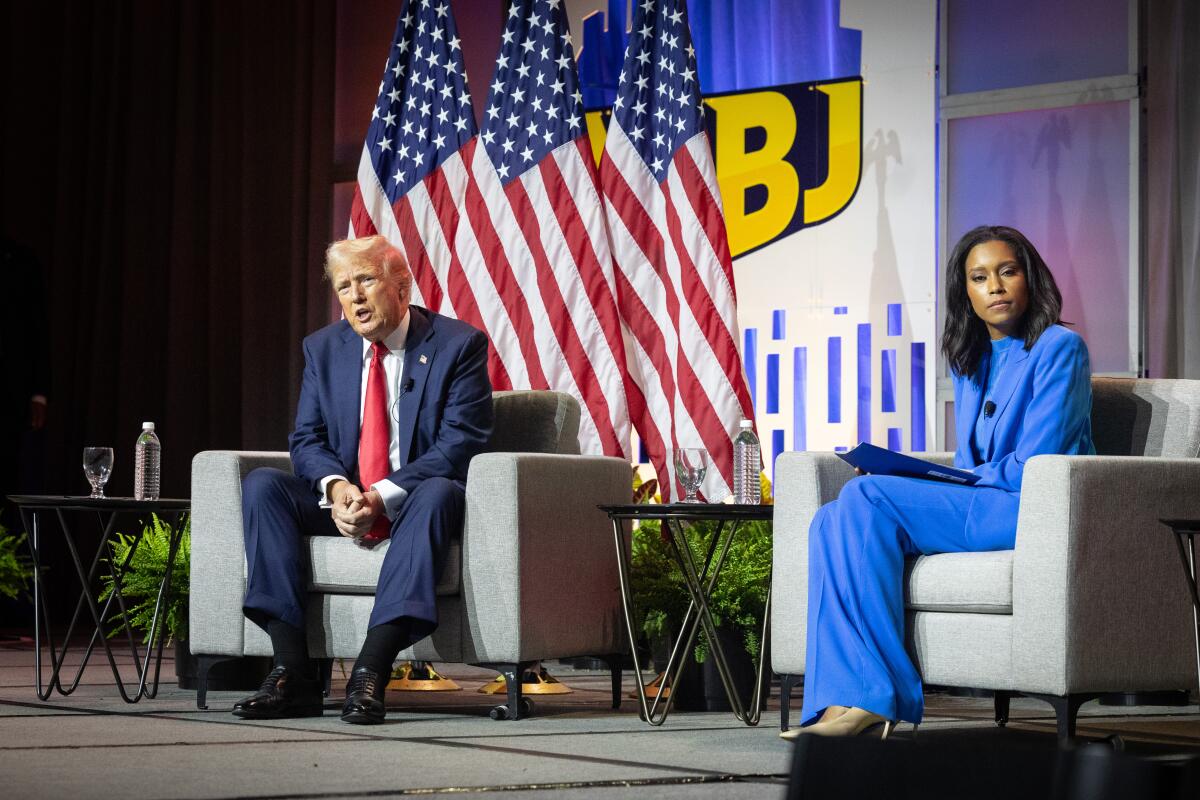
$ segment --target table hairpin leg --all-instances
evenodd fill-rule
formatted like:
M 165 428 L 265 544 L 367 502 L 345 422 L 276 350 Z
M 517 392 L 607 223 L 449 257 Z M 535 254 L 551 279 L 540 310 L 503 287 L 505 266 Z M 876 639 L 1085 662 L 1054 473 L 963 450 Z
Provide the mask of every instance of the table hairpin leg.
M 86 576 L 74 550 L 74 544 L 62 512 L 58 512 L 59 521 L 76 561 L 76 571 L 84 587 L 77 602 L 60 649 L 56 647 L 49 619 L 49 612 L 41 582 L 42 572 L 40 539 L 42 534 L 38 509 L 27 515 L 26 510 L 22 508 L 22 517 L 28 530 L 32 531 L 30 545 L 34 563 L 35 647 L 36 690 L 39 699 L 47 700 L 56 688 L 61 695 L 69 695 L 77 689 L 97 639 L 94 631 L 71 685 L 64 687 L 62 681 L 62 672 L 70 647 L 70 641 L 86 599 L 90 601 L 87 589 L 95 578 L 103 548 L 98 548 Z M 42 678 L 41 641 L 44 632 L 50 655 L 51 674 L 47 685 L 43 688 Z M 105 536 L 111 535 L 112 519 L 105 527 Z
M 750 726 L 757 725 L 761 716 L 763 676 L 771 606 L 770 573 L 764 609 L 754 689 L 751 698 L 751 708 L 747 711 L 733 683 L 732 674 L 719 639 L 709 602 L 742 519 L 717 519 L 717 529 L 707 544 L 702 564 L 688 541 L 687 531 L 693 521 L 667 516 L 657 517 L 666 528 L 664 537 L 682 574 L 689 601 L 661 678 L 662 689 L 650 703 L 641 679 L 642 672 L 634 618 L 635 614 L 631 585 L 630 555 L 626 550 L 622 517 L 608 509 L 613 526 L 623 609 L 637 683 L 639 716 L 655 727 L 662 725 L 671 711 L 687 653 L 694 648 L 697 636 L 702 626 L 709 643 L 709 651 L 736 718 Z
M 62 510 L 57 511 L 77 575 L 83 588 L 72 617 L 60 652 L 56 654 L 40 586 L 35 583 L 35 602 L 39 602 L 46 628 L 46 637 L 50 644 L 52 673 L 49 686 L 43 691 L 41 682 L 40 627 L 35 625 L 35 643 L 38 674 L 38 696 L 45 701 L 56 686 L 61 694 L 70 694 L 78 687 L 82 674 L 98 641 L 105 651 L 119 692 L 126 702 L 132 703 L 144 697 L 153 698 L 157 695 L 161 668 L 161 658 L 166 636 L 162 630 L 164 606 L 170 591 L 171 573 L 169 569 L 158 589 L 144 653 L 140 652 L 130 622 L 131 615 L 122 593 L 123 579 L 143 538 L 144 521 L 140 522 L 124 558 L 119 564 L 111 542 L 117 514 L 112 512 L 107 518 L 99 517 L 104 530 L 101 542 L 86 572 Z M 119 609 L 120 624 L 128 644 L 138 680 L 132 696 L 121 677 L 114 652 L 104 632 L 104 620 L 108 620 L 114 601 Z M 85 604 L 95 626 L 82 660 L 71 686 L 64 688 L 61 681 L 61 672 L 74 630 Z M 105 553 L 112 573 L 113 590 L 100 608 L 91 595 L 101 557 Z M 182 541 L 182 524 L 187 516 L 187 511 L 177 511 L 174 517 L 168 553 L 168 564 L 173 564 Z M 149 681 L 152 662 L 154 667 L 153 682 Z
M 138 694 L 154 700 L 159 688 L 162 653 L 167 636 L 166 627 L 166 620 L 161 619 L 165 599 L 169 596 L 174 563 L 182 541 L 183 524 L 189 513 L 181 510 L 176 512 L 172 523 L 167 562 L 166 573 L 158 591 L 150 628 L 151 632 L 148 639 L 139 681 Z M 151 661 L 150 656 L 157 640 L 157 649 L 154 660 L 154 676 L 151 688 L 147 689 L 147 677 Z
M 1187 582 L 1190 596 L 1193 606 L 1193 621 L 1195 628 L 1195 640 L 1198 682 L 1200 684 L 1200 590 L 1198 590 L 1195 549 L 1195 537 L 1200 531 L 1181 528 L 1173 528 L 1176 543 Z M 1186 548 L 1184 542 L 1185 537 L 1187 541 Z
M 761 717 L 763 681 L 771 612 L 773 568 L 768 570 L 767 581 L 768 588 L 765 600 L 761 633 L 759 643 L 758 664 L 755 679 L 755 686 L 753 694 L 750 716 L 746 721 L 748 725 L 757 725 Z
M 750 713 L 745 708 L 734 684 L 725 654 L 717 634 L 716 627 L 708 603 L 709 598 L 725 562 L 731 544 L 739 526 L 739 522 L 734 522 L 725 538 L 718 558 L 709 575 L 706 587 L 704 580 L 704 574 L 698 571 L 682 525 L 677 525 L 673 531 L 674 552 L 683 570 L 684 582 L 694 605 L 699 609 L 697 619 L 693 624 L 692 639 L 697 624 L 703 625 L 708 641 L 709 655 L 713 660 L 736 719 L 750 725 L 757 725 L 760 717 L 760 711 L 757 704 Z M 756 687 L 753 700 L 760 700 L 760 688 Z M 719 539 L 723 528 L 723 524 L 714 535 L 714 540 Z
M 624 527 L 620 518 L 613 517 L 612 521 L 622 599 L 622 605 L 633 664 L 639 707 L 639 715 L 654 727 L 664 723 L 672 708 L 675 689 L 684 660 L 683 656 L 694 646 L 695 624 L 688 624 L 696 606 L 690 604 L 684 616 L 680 633 L 676 640 L 664 671 L 664 686 L 670 687 L 670 691 L 657 693 L 652 704 L 647 700 L 638 649 L 632 592 L 630 584 L 631 567 L 625 546 Z M 709 546 L 705 561 L 705 572 L 711 562 L 720 532 L 720 528 Z
M 614 516 L 611 520 L 617 558 L 619 582 L 622 600 L 622 607 L 630 648 L 634 679 L 639 703 L 639 715 L 652 725 L 659 726 L 665 719 L 665 715 L 661 718 L 656 718 L 652 713 L 647 701 L 642 675 L 641 659 L 638 654 L 638 649 L 633 612 L 633 601 L 630 583 L 630 571 L 629 556 L 626 551 L 623 520 Z
M 85 601 L 95 626 L 92 641 L 99 639 L 108 659 L 119 692 L 125 701 L 131 703 L 139 699 L 130 697 L 121 678 L 116 659 L 107 637 L 103 635 L 103 619 L 95 600 L 91 596 L 90 588 L 94 580 L 94 564 L 90 573 L 85 573 L 73 536 L 67 535 L 65 537 L 72 560 L 83 588 L 81 599 Z M 106 526 L 104 538 L 105 542 L 111 535 L 116 515 L 113 515 Z M 63 512 L 59 510 L 60 521 L 67 531 Z M 103 543 L 98 549 L 98 554 L 104 550 Z M 86 657 L 84 663 L 80 668 L 80 674 L 86 662 Z M 94 645 L 89 645 L 89 655 Z
M 124 597 L 124 577 L 131 563 L 142 536 L 142 523 L 138 521 L 137 532 L 133 535 L 131 544 L 122 563 L 118 567 L 112 536 L 107 532 L 114 527 L 116 514 L 110 515 L 108 524 L 104 525 L 106 533 L 100 544 L 101 551 L 106 553 L 112 580 L 113 589 L 100 612 L 101 619 L 109 620 L 113 601 L 117 603 L 120 614 L 119 618 L 135 669 L 139 673 L 141 669 L 135 636 L 129 623 L 129 614 Z M 97 636 L 106 636 L 102 630 L 95 630 L 87 654 L 92 652 Z M 103 519 L 98 511 L 98 519 Z
M 767 578 L 768 591 L 765 601 L 754 688 L 749 709 L 744 708 L 733 682 L 727 660 L 716 633 L 715 625 L 707 602 L 710 597 L 740 523 L 735 521 L 726 538 L 717 562 L 708 576 L 707 586 L 703 583 L 709 568 L 707 559 L 703 571 L 697 572 L 690 548 L 687 544 L 682 526 L 676 529 L 681 547 L 677 547 L 676 554 L 684 568 L 685 583 L 693 600 L 692 607 L 699 606 L 700 610 L 697 622 L 703 621 L 710 645 L 710 654 L 713 658 L 736 718 L 750 726 L 758 725 L 761 717 L 763 675 L 765 667 L 766 644 L 769 634 L 769 625 L 771 606 L 771 572 Z M 715 534 L 709 553 L 710 560 L 713 546 L 720 537 L 723 528 L 723 524 Z
M 669 686 L 663 720 L 673 705 L 673 699 L 688 655 L 694 648 L 698 632 L 699 608 L 689 593 L 689 605 L 681 620 L 679 634 L 676 638 L 664 670 L 664 685 Z M 713 558 L 725 527 L 725 522 L 720 522 L 717 529 L 708 545 L 701 575 L 709 577 L 708 594 L 712 591 L 718 569 L 712 569 Z M 668 529 L 668 540 L 677 559 L 678 555 L 675 549 L 678 537 L 682 539 L 684 530 L 678 520 L 673 527 L 670 520 L 664 519 L 662 524 Z M 662 699 L 661 691 L 655 698 L 655 707 Z M 720 558 L 724 558 L 724 552 Z
M 182 546 L 183 528 L 190 516 L 187 500 L 130 501 L 120 498 L 95 501 L 90 498 L 13 495 L 26 529 L 33 568 L 35 684 L 37 697 L 45 702 L 55 691 L 65 696 L 76 691 L 98 643 L 105 653 L 120 695 L 128 704 L 158 695 L 173 570 L 167 569 L 153 595 L 136 604 L 125 596 L 126 578 L 140 547 L 145 546 L 146 515 L 173 511 L 167 545 L 167 563 L 173 566 Z M 54 514 L 61 529 L 79 589 L 64 635 L 57 637 L 52 625 L 45 572 L 45 515 Z M 68 521 L 68 512 L 82 512 L 85 528 L 93 510 L 101 535 L 93 552 L 84 553 L 84 542 L 77 539 Z M 123 539 L 128 546 L 122 558 L 118 559 L 119 541 L 114 532 L 119 517 L 132 516 L 137 522 L 136 531 Z M 139 609 L 150 613 L 149 632 L 142 647 L 133 629 L 133 612 Z M 136 686 L 123 680 L 116 655 L 127 646 L 136 677 Z M 83 650 L 72 681 L 66 682 L 67 659 L 78 650 Z M 92 628 L 85 647 L 81 632 L 78 646 L 71 646 L 77 631 L 81 631 L 90 617 Z M 101 601 L 98 584 L 104 582 L 111 588 Z M 49 660 L 49 677 L 44 673 L 45 654 Z M 120 636 L 125 641 L 110 644 L 109 639 Z M 107 566 L 108 574 L 100 576 L 102 564 Z
M 131 615 L 124 598 L 124 579 L 144 537 L 145 519 L 138 518 L 134 534 L 128 539 L 129 545 L 123 560 L 118 567 L 112 539 L 107 537 L 103 544 L 108 553 L 113 589 L 101 614 L 102 618 L 109 619 L 109 610 L 113 601 L 116 600 L 119 610 L 119 622 L 131 655 L 135 670 L 140 679 L 137 690 L 133 695 L 135 700 L 148 695 L 145 690 L 145 678 L 149 664 L 149 645 L 144 660 L 141 656 L 131 624 Z
M 106 537 L 104 542 L 113 571 L 113 592 L 106 601 L 101 617 L 107 619 L 112 602 L 116 599 L 120 612 L 120 619 L 130 650 L 138 680 L 133 702 L 142 697 L 153 699 L 157 696 L 161 671 L 161 658 L 166 639 L 165 622 L 162 618 L 164 602 L 169 595 L 173 570 L 168 566 L 157 592 L 144 652 L 140 652 L 130 622 L 131 615 L 123 597 L 123 580 L 136 553 L 144 538 L 145 520 L 139 518 L 136 533 L 132 536 L 129 549 L 118 569 L 111 539 Z M 182 525 L 189 513 L 181 509 L 175 513 L 171 523 L 171 535 L 169 539 L 167 565 L 173 565 L 182 541 Z M 149 681 L 151 663 L 154 667 L 153 681 Z
M 115 567 L 116 555 L 112 547 L 112 539 L 106 540 L 105 545 L 108 549 L 110 563 L 113 567 L 112 577 L 114 590 L 109 599 L 109 605 L 115 597 L 120 611 L 120 621 L 130 650 L 138 680 L 138 685 L 134 697 L 139 699 L 143 697 L 153 698 L 157 693 L 157 679 L 152 691 L 146 688 L 151 653 L 155 639 L 158 605 L 150 628 L 151 632 L 147 637 L 145 655 L 140 654 L 131 623 L 131 616 L 124 599 L 124 579 L 138 548 L 142 545 L 146 523 L 145 519 L 139 518 L 126 555 L 119 568 Z M 171 547 L 167 564 L 173 563 L 174 551 Z M 169 582 L 170 569 L 164 577 L 164 583 Z M 108 603 L 102 615 L 107 619 L 108 611 Z M 163 586 L 159 586 L 159 598 L 161 598 Z
M 43 594 L 41 579 L 42 574 L 40 540 L 40 514 L 21 507 L 20 512 L 25 529 L 30 532 L 27 544 L 30 550 L 33 567 L 33 601 L 35 614 L 34 627 L 35 674 L 35 690 L 39 699 L 44 701 L 48 699 L 57 684 L 60 692 L 65 694 L 58 680 L 57 671 L 54 666 L 57 660 L 55 646 L 52 638 L 48 610 Z M 52 670 L 51 677 L 43 692 L 42 649 L 41 639 L 43 627 L 45 628 Z

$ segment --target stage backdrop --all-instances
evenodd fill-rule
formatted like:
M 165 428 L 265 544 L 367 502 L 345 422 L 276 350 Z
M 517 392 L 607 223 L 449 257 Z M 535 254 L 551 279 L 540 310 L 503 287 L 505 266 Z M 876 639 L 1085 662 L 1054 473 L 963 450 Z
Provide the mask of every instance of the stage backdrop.
M 898 449 L 922 451 L 933 447 L 932 405 L 936 371 L 936 146 L 935 79 L 936 9 L 934 0 L 737 0 L 691 0 L 688 5 L 702 88 L 711 112 L 708 119 L 734 260 L 742 350 L 768 472 L 780 451 L 846 449 L 863 440 Z M 610 105 L 623 49 L 626 2 L 568 1 L 576 42 L 582 42 L 579 64 L 594 142 L 601 147 L 605 108 Z

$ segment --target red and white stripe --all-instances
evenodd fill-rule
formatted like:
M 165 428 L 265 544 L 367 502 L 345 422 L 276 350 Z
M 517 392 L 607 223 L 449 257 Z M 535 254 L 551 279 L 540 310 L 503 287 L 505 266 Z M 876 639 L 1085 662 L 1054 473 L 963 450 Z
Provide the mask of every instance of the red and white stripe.
M 600 173 L 616 270 L 618 309 L 631 338 L 629 370 L 637 391 L 631 391 L 630 413 L 658 474 L 666 501 L 678 486 L 671 453 L 682 447 L 705 447 L 712 461 L 701 488 L 703 497 L 717 502 L 732 493 L 733 441 L 740 419 L 752 416 L 751 403 L 737 347 L 736 300 L 732 269 L 710 144 L 705 133 L 696 134 L 674 153 L 665 181 L 658 184 L 615 117 L 610 122 Z
M 615 298 L 615 282 L 602 207 L 586 137 L 561 146 L 505 189 L 476 137 L 392 206 L 379 187 L 367 153 L 363 157 L 351 214 L 352 236 L 382 234 L 403 250 L 414 276 L 414 302 L 469 322 L 487 333 L 492 343 L 489 366 L 494 388 L 554 389 L 574 395 L 581 405 L 580 444 L 581 452 L 628 457 L 631 431 L 625 395 L 625 352 Z
M 413 275 L 413 302 L 443 314 L 460 319 L 490 334 L 489 373 L 494 390 L 514 388 L 510 370 L 511 359 L 506 360 L 504 354 L 510 351 L 508 339 L 504 337 L 507 321 L 502 310 L 494 303 L 480 303 L 477 297 L 495 295 L 495 290 L 486 274 L 464 268 L 453 246 L 463 222 L 459 213 L 471 181 L 462 156 L 474 146 L 474 139 L 391 205 L 376 178 L 368 153 L 364 149 L 351 214 L 351 236 L 383 235 L 403 252 Z
M 495 294 L 485 300 L 505 310 L 508 329 L 488 332 L 514 341 L 513 385 L 559 390 L 575 396 L 581 407 L 580 442 L 582 452 L 627 457 L 631 433 L 625 398 L 625 357 L 615 299 L 613 271 L 601 206 L 586 136 L 560 146 L 505 187 L 481 145 L 470 158 L 472 178 L 461 213 L 471 224 L 460 226 L 455 248 L 466 269 L 488 273 Z

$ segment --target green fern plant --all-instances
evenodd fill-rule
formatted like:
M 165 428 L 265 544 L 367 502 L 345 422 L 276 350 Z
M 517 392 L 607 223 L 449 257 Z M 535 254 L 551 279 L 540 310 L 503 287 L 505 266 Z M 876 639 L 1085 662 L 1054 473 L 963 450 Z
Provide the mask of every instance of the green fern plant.
M 25 533 L 11 534 L 0 524 L 0 595 L 14 600 L 22 596 L 29 598 L 29 583 L 35 574 L 31 557 L 22 551 L 27 537 Z
M 121 579 L 120 594 L 126 604 L 129 626 L 143 634 L 143 643 L 148 643 L 152 636 L 165 628 L 168 643 L 187 636 L 190 550 L 190 517 L 184 527 L 174 562 L 168 565 L 172 526 L 154 515 L 143 531 L 141 540 L 130 560 L 129 555 L 136 537 L 119 533 L 113 539 L 113 558 L 118 565 L 129 562 Z M 165 599 L 156 630 L 151 629 L 158 592 L 168 568 L 171 572 L 170 593 Z M 98 599 L 102 602 L 111 597 L 116 587 L 113 574 L 102 576 L 103 589 Z M 115 612 L 109 620 L 113 626 L 108 636 L 115 636 L 124 629 L 122 613 L 114 604 Z
M 717 626 L 730 625 L 741 633 L 747 651 L 756 660 L 771 566 L 771 529 L 769 523 L 762 521 L 748 521 L 742 523 L 727 555 L 721 574 L 710 600 L 710 608 Z M 642 614 L 642 631 L 651 638 L 664 634 L 669 626 L 680 622 L 689 604 L 681 572 L 661 534 L 661 523 L 656 520 L 644 520 L 633 532 L 631 581 L 636 606 Z M 713 520 L 692 523 L 685 532 L 693 553 L 701 561 L 718 523 Z M 703 662 L 707 654 L 707 643 L 701 628 L 695 652 L 696 662 Z

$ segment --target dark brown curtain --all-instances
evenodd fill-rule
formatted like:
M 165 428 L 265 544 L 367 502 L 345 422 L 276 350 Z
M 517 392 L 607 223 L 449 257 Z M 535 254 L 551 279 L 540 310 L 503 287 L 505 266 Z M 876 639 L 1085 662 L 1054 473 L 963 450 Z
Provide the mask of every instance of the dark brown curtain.
M 50 367 L 49 420 L 44 432 L 46 491 L 80 493 L 86 489 L 78 458 L 84 445 L 113 445 L 117 455 L 109 494 L 132 493 L 133 445 L 143 419 L 156 421 L 163 444 L 163 494 L 188 495 L 191 457 L 201 449 L 285 449 L 302 370 L 300 339 L 328 320 L 328 292 L 320 283 L 321 250 L 328 240 L 333 118 L 334 2 L 53 2 L 4 4 L 3 228 L 5 236 L 31 248 L 44 268 L 45 292 L 27 291 L 26 268 L 10 270 L 0 291 L 24 293 L 31 323 L 13 335 L 46 343 Z

